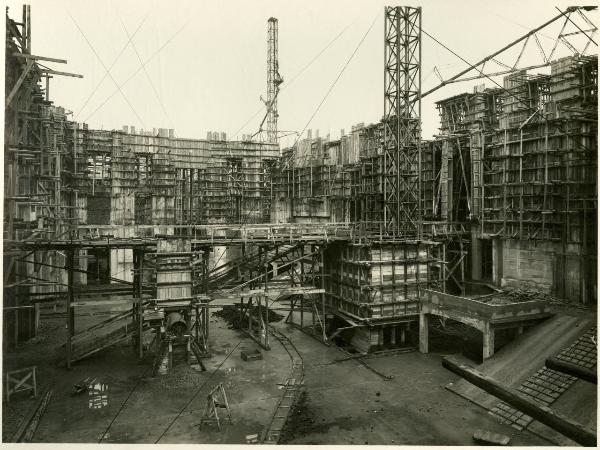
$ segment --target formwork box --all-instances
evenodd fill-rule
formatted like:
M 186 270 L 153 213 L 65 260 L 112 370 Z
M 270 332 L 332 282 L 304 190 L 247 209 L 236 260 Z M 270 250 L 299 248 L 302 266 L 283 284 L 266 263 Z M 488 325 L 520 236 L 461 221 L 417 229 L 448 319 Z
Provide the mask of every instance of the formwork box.
M 419 289 L 429 286 L 431 276 L 430 265 L 437 261 L 432 255 L 432 247 L 435 243 L 427 242 L 407 241 L 400 242 L 361 244 L 348 244 L 337 248 L 330 255 L 329 263 L 326 262 L 326 271 L 330 275 L 325 279 L 326 303 L 330 310 L 361 319 L 387 319 L 418 315 Z

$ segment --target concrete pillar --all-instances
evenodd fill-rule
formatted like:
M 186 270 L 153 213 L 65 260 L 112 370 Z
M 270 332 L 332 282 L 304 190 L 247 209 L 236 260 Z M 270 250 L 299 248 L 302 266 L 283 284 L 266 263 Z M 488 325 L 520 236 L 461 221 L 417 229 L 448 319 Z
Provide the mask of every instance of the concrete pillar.
M 428 353 L 428 329 L 429 317 L 426 313 L 420 312 L 419 329 L 419 351 L 422 353 Z
M 481 240 L 477 238 L 477 232 L 475 226 L 474 226 L 471 232 L 471 277 L 473 280 L 477 280 L 481 279 L 482 273 L 482 245 Z
M 377 345 L 382 346 L 384 345 L 384 334 L 383 327 L 379 327 L 378 330 L 378 341 Z
M 403 326 L 401 329 L 401 339 L 400 337 L 401 344 L 404 344 L 406 340 L 405 329 Z
M 34 335 L 36 335 L 37 336 L 39 328 L 40 322 L 40 303 L 35 301 L 34 306 Z
M 391 345 L 394 346 L 396 345 L 396 326 L 392 326 L 391 329 Z
M 489 322 L 486 322 L 484 326 L 483 335 L 483 361 L 489 358 L 494 355 L 495 335 L 495 331 L 491 326 Z

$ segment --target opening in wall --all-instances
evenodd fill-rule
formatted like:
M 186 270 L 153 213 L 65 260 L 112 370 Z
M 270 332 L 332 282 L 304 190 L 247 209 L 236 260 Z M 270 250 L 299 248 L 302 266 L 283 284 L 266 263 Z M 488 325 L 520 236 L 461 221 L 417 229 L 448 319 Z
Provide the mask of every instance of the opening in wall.
M 88 284 L 108 284 L 110 275 L 110 264 L 109 249 L 88 249 L 88 269 L 87 280 Z
M 481 250 L 482 254 L 481 263 L 481 279 L 492 282 L 493 274 L 493 241 L 490 239 L 482 239 L 481 242 Z

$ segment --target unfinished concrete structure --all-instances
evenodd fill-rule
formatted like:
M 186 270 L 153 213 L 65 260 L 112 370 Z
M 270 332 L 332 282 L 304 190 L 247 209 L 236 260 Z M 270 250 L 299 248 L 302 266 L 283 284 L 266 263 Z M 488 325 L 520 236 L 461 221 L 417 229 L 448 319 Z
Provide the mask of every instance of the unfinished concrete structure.
M 66 111 L 49 100 L 49 76 L 74 75 L 41 68 L 36 61 L 65 62 L 31 54 L 29 7 L 25 7 L 21 24 L 7 16 L 5 162 L 4 343 L 10 347 L 35 336 L 41 304 L 65 301 L 67 318 L 66 356 L 67 366 L 118 343 L 132 339 L 139 360 L 148 352 L 155 355 L 153 373 L 172 366 L 178 344 L 187 360 L 199 362 L 209 353 L 209 310 L 235 301 L 247 323 L 246 334 L 268 350 L 270 334 L 286 346 L 286 337 L 269 330 L 269 297 L 289 304 L 286 321 L 328 343 L 341 339 L 362 353 L 419 343 L 420 351 L 427 353 L 429 315 L 463 322 L 482 333 L 484 360 L 494 355 L 495 329 L 515 328 L 519 332 L 549 315 L 546 301 L 523 302 L 508 297 L 495 305 L 495 289 L 526 287 L 585 305 L 596 304 L 597 168 L 597 57 L 577 55 L 551 61 L 548 76 L 521 70 L 506 73 L 502 87 L 481 88 L 437 102 L 441 132 L 433 141 L 422 140 L 420 66 L 421 8 L 385 8 L 385 110 L 381 123 L 355 125 L 337 141 L 309 133 L 292 148 L 280 150 L 277 140 L 277 95 L 282 81 L 277 60 L 277 19 L 269 19 L 267 119 L 266 139 L 231 141 L 222 133 L 209 133 L 206 139 L 179 138 L 172 129 L 137 130 L 132 126 L 108 132 L 70 121 Z M 110 305 L 117 294 L 129 298 L 130 309 L 76 333 L 75 312 L 90 294 L 100 298 L 94 305 Z M 262 440 L 277 443 L 283 426 L 273 419 Z M 303 374 L 296 357 L 294 369 L 299 387 Z M 150 346 L 143 345 L 146 335 L 154 336 Z

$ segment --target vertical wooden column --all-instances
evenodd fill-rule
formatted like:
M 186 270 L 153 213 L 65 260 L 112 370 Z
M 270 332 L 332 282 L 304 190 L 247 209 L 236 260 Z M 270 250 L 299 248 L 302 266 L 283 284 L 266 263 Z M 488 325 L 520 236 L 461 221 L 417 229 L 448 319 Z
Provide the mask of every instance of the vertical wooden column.
M 323 291 L 321 294 L 321 312 L 323 316 L 322 319 L 322 336 L 324 341 L 327 342 L 326 329 L 326 322 L 325 299 L 325 294 Z M 325 289 L 325 273 L 324 250 L 324 246 L 321 246 L 320 251 L 321 273 L 321 281 L 320 285 L 323 290 Z
M 265 295 L 263 299 L 265 303 L 264 307 L 265 311 L 264 326 L 265 337 L 264 340 L 265 348 L 269 349 L 270 348 L 269 341 L 269 323 L 268 318 L 269 314 L 268 301 L 268 297 Z
M 144 253 L 143 249 L 135 250 L 134 248 L 134 253 L 137 253 L 136 269 L 137 277 L 136 281 L 137 283 L 137 295 L 138 299 L 137 301 L 138 305 L 137 309 L 138 321 L 137 325 L 138 327 L 138 358 L 141 360 L 143 357 L 143 287 L 143 267 Z
M 244 301 L 244 297 L 241 297 L 240 299 L 239 318 L 240 329 L 243 329 L 243 319 Z M 249 330 L 251 330 L 251 326 L 250 319 L 249 320 Z
M 260 305 L 262 300 L 264 300 L 264 307 L 265 311 L 264 326 L 265 338 L 264 340 L 265 344 L 265 348 L 269 349 L 268 324 L 268 299 L 267 295 L 268 281 L 268 274 L 267 251 L 266 246 L 263 253 L 264 259 L 264 278 L 265 276 L 264 285 L 265 293 L 263 296 L 259 296 L 258 300 Z M 261 317 L 262 315 L 262 308 L 259 306 L 258 312 Z
M 66 311 L 67 321 L 67 340 L 66 344 L 67 362 L 67 369 L 71 369 L 72 347 L 72 341 L 71 339 L 74 334 L 74 317 L 72 305 L 74 298 L 74 272 L 73 268 L 74 264 L 74 251 L 73 247 L 67 248 L 66 257 L 66 262 L 68 275 L 67 282 L 68 287 Z
M 267 248 L 265 247 L 263 251 L 263 261 L 262 259 L 264 278 L 264 287 L 265 291 L 267 290 L 268 276 L 268 272 L 267 253 Z
M 311 305 L 312 327 L 312 332 L 316 337 L 316 321 L 317 323 L 315 311 L 316 307 L 315 300 L 314 296 L 311 300 Z M 316 269 L 317 260 L 314 255 L 312 258 L 312 281 L 314 286 L 316 284 L 317 268 Z M 315 253 L 315 246 L 314 243 L 311 247 L 311 253 Z
M 34 336 L 37 335 L 39 329 L 40 319 L 40 303 L 35 301 L 34 306 Z
M 442 249 L 442 261 L 440 267 L 440 272 L 442 279 L 441 278 L 442 286 L 442 292 L 446 293 L 447 287 L 447 274 L 446 253 L 446 242 L 441 245 Z
M 196 320 L 195 319 L 194 329 L 195 339 L 197 344 L 200 344 L 200 321 L 203 316 L 204 312 L 201 313 L 197 305 L 197 303 L 194 307 L 194 311 Z M 202 308 L 203 311 L 206 308 Z
M 520 184 L 519 193 L 519 237 L 522 238 L 523 236 L 523 220 L 524 212 L 523 214 L 524 204 L 523 198 L 524 194 L 523 173 L 523 128 L 520 129 L 519 150 L 519 186 Z
M 304 296 L 300 294 L 300 327 L 303 328 L 304 324 Z M 300 285 L 304 287 L 305 281 L 305 276 L 304 261 L 303 257 L 300 261 L 300 272 L 301 270 L 300 279 Z
M 203 252 L 203 263 L 204 269 L 203 280 L 204 288 L 203 290 L 206 295 L 208 295 L 209 287 L 209 274 L 209 247 L 206 247 Z M 202 308 L 203 322 L 203 332 L 205 344 L 205 351 L 208 351 L 209 343 L 209 309 L 207 303 L 206 307 Z
M 422 312 L 420 313 L 419 328 L 419 351 L 422 353 L 428 353 L 428 332 L 429 318 L 428 314 Z

